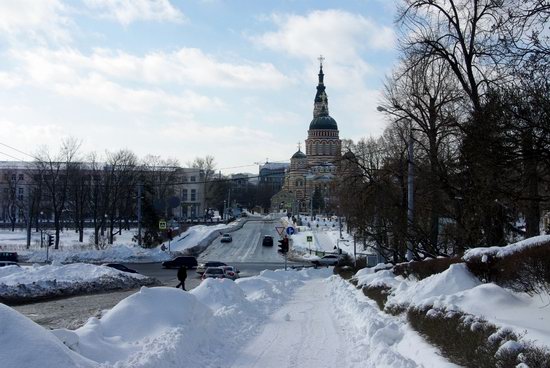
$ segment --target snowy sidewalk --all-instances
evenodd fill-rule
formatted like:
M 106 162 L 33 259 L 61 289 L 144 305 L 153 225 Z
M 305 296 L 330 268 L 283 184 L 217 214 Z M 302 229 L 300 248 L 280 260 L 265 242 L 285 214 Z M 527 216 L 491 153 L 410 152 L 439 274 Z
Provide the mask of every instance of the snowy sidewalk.
M 297 290 L 293 299 L 282 307 L 267 321 L 262 333 L 244 347 L 239 353 L 239 358 L 233 363 L 232 367 L 319 367 L 350 366 L 346 363 L 347 347 L 332 313 L 333 308 L 328 296 L 324 279 L 313 279 Z
M 378 311 L 377 307 L 368 301 L 362 293 L 347 282 L 336 276 L 328 279 L 310 279 L 294 293 L 294 297 L 274 313 L 266 323 L 261 333 L 250 341 L 236 354 L 238 358 L 233 362 L 232 367 L 258 368 L 271 367 L 295 367 L 312 368 L 340 366 L 349 368 L 370 366 L 375 367 L 409 368 L 424 367 L 456 367 L 439 356 L 437 350 L 425 342 L 401 320 Z

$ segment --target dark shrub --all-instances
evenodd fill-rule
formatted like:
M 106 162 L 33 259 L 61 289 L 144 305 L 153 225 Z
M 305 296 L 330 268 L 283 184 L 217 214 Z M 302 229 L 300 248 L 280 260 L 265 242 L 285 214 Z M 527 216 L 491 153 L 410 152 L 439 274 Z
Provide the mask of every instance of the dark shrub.
M 487 282 L 493 282 L 503 287 L 506 287 L 518 292 L 525 292 L 531 295 L 538 294 L 542 292 L 550 292 L 550 241 L 536 246 L 527 248 L 509 255 L 501 257 L 491 256 L 481 257 L 483 256 L 468 257 L 466 262 L 468 269 L 482 281 Z
M 386 286 L 378 286 L 374 287 L 366 286 L 362 288 L 364 295 L 375 301 L 380 309 L 380 310 L 384 310 L 388 295 L 390 291 L 390 288 Z
M 518 345 L 518 349 L 500 350 L 501 345 L 507 341 L 517 341 L 519 337 L 509 329 L 499 329 L 494 325 L 478 317 L 456 312 L 447 312 L 435 310 L 429 308 L 409 308 L 407 312 L 407 318 L 412 327 L 422 335 L 432 344 L 439 348 L 445 357 L 452 362 L 466 367 L 479 368 L 513 368 L 522 362 L 533 368 L 534 367 L 546 368 L 550 367 L 550 351 L 546 348 L 537 347 L 530 342 L 522 342 Z
M 412 275 L 419 280 L 426 278 L 434 274 L 440 273 L 448 269 L 453 264 L 462 262 L 461 258 L 455 257 L 451 258 L 444 258 L 430 259 L 422 261 L 414 261 L 406 263 L 401 263 L 394 266 L 394 272 L 396 275 L 400 275 L 406 278 Z

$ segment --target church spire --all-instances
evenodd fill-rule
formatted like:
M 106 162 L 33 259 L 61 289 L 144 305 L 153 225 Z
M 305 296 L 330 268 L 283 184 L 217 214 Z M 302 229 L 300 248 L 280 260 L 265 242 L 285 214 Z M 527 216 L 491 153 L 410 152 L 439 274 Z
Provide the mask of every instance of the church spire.
M 317 87 L 317 91 L 314 102 L 314 107 L 313 116 L 314 118 L 322 116 L 329 116 L 328 107 L 328 98 L 325 91 L 324 81 L 323 64 L 324 57 L 321 54 L 318 59 L 320 63 L 320 69 L 318 75 L 319 79 Z

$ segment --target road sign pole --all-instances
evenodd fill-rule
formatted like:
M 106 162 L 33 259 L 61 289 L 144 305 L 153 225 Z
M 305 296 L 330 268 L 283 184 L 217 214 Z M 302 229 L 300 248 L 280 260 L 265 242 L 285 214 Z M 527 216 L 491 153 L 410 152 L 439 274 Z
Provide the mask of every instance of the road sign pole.
M 287 269 L 287 252 L 284 253 L 285 267 L 285 272 Z

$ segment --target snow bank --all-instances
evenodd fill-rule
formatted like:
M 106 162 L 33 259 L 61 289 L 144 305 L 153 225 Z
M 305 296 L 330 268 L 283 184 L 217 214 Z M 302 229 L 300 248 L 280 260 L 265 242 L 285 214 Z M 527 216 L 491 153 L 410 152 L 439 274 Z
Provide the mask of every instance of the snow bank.
M 41 367 L 45 368 L 76 367 L 80 368 L 97 367 L 97 363 L 91 361 L 72 351 L 51 333 L 31 320 L 7 306 L 0 304 L 0 344 L 0 360 L 2 367 Z
M 539 246 L 545 242 L 550 247 L 550 235 L 540 235 L 523 240 L 506 246 L 500 247 L 496 246 L 490 247 L 486 247 L 474 248 L 467 251 L 463 258 L 466 262 L 472 258 L 480 258 L 484 256 L 503 257 L 522 251 L 524 249 L 531 247 Z
M 118 289 L 123 289 L 156 284 L 155 280 L 140 274 L 127 273 L 108 267 L 79 263 L 67 265 L 54 264 L 50 265 L 12 266 L 0 268 L 0 301 L 12 303 L 30 301 L 40 298 L 46 298 L 71 295 L 87 292 L 94 292 Z
M 381 271 L 377 272 L 367 269 L 359 271 L 355 276 L 360 286 L 386 286 L 391 289 L 386 303 L 387 307 L 407 307 L 412 306 L 423 307 L 430 306 L 445 311 L 456 311 L 481 317 L 499 327 L 510 328 L 520 335 L 525 334 L 525 339 L 535 341 L 550 347 L 550 328 L 547 327 L 550 321 L 548 306 L 550 302 L 550 295 L 542 294 L 532 297 L 524 293 L 517 293 L 492 283 L 484 284 L 467 270 L 465 263 L 451 265 L 446 271 L 419 281 L 407 280 L 396 276 L 390 271 Z

